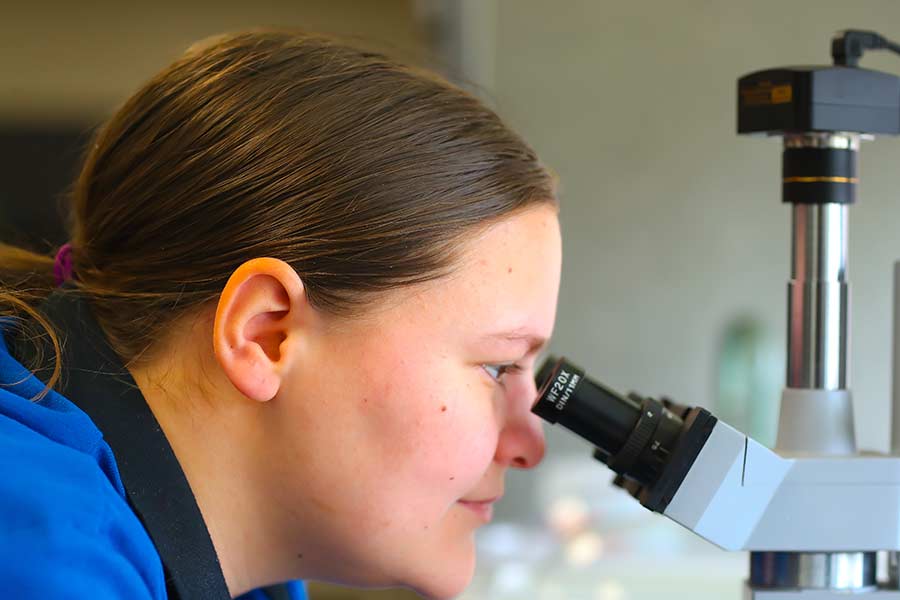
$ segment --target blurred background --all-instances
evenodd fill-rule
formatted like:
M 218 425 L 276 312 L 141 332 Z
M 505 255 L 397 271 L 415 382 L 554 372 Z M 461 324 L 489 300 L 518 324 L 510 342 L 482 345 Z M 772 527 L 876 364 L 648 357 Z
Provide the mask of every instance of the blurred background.
M 773 66 L 828 63 L 832 32 L 849 27 L 871 29 L 900 40 L 900 4 L 893 0 L 654 1 L 570 0 L 308 0 L 103 2 L 5 3 L 0 33 L 0 239 L 49 252 L 65 241 L 60 198 L 77 171 L 79 158 L 93 128 L 146 79 L 177 57 L 191 42 L 211 34 L 261 25 L 295 26 L 356 37 L 401 58 L 436 69 L 476 91 L 535 147 L 561 178 L 564 267 L 557 325 L 551 352 L 566 355 L 613 388 L 669 396 L 682 403 L 702 406 L 765 443 L 773 443 L 784 366 L 785 290 L 789 271 L 790 211 L 780 203 L 780 142 L 763 138 L 738 138 L 735 133 L 736 78 L 749 72 Z M 747 555 L 724 553 L 643 508 L 610 485 L 607 470 L 591 460 L 589 447 L 562 431 L 548 431 L 548 457 L 536 472 L 513 475 L 494 523 L 479 534 L 479 568 L 465 600 L 557 599 L 618 600 L 739 598 Z M 889 446 L 891 264 L 900 257 L 899 140 L 883 138 L 862 145 L 858 204 L 850 212 L 850 280 L 852 284 L 851 384 L 855 397 L 857 438 L 862 448 L 886 453 Z M 401 591 L 363 592 L 313 585 L 313 599 L 413 598 Z M 868 53 L 864 67 L 900 73 L 899 57 Z

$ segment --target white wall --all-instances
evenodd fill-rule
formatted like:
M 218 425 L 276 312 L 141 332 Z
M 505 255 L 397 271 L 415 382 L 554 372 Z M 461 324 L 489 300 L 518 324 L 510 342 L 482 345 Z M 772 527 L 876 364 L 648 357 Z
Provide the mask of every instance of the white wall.
M 735 133 L 736 78 L 749 72 L 774 66 L 829 63 L 831 33 L 849 27 L 874 29 L 900 40 L 900 3 L 893 1 L 790 0 L 650 2 L 500 0 L 496 45 L 494 93 L 499 109 L 561 175 L 563 186 L 564 273 L 553 351 L 570 356 L 615 388 L 653 394 L 667 393 L 684 403 L 712 405 L 716 346 L 724 324 L 741 312 L 759 316 L 774 332 L 782 349 L 784 344 L 786 282 L 789 276 L 790 210 L 780 200 L 780 141 L 739 137 Z M 856 399 L 858 440 L 862 447 L 886 451 L 889 445 L 891 264 L 900 257 L 900 197 L 900 139 L 883 138 L 862 146 L 858 203 L 850 211 L 850 279 L 852 287 L 851 383 Z M 900 56 L 873 53 L 864 57 L 863 66 L 900 73 Z M 551 447 L 586 450 L 566 435 L 552 432 Z

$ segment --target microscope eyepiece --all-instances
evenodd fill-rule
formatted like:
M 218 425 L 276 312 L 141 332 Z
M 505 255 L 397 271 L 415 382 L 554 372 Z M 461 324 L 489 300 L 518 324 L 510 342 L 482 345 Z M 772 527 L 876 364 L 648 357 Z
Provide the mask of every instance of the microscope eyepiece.
M 588 441 L 596 447 L 594 457 L 603 462 L 622 477 L 638 485 L 629 490 L 636 495 L 640 488 L 651 488 L 656 485 L 672 459 L 681 438 L 693 425 L 698 410 L 680 406 L 665 399 L 661 401 L 632 394 L 625 396 L 587 377 L 584 371 L 564 359 L 550 358 L 540 369 L 537 378 L 539 395 L 532 411 L 548 422 L 560 424 Z M 691 415 L 687 427 L 685 418 Z

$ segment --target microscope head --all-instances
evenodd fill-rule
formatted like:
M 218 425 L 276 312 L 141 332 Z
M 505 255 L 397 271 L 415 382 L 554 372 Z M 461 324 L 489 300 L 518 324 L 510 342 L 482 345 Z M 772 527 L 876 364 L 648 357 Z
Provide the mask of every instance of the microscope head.
M 674 496 L 715 426 L 717 419 L 704 409 L 678 405 L 665 398 L 658 400 L 633 394 L 625 396 L 586 376 L 584 371 L 564 359 L 550 357 L 537 374 L 539 396 L 531 411 L 552 424 L 558 423 L 594 445 L 594 457 L 605 464 L 617 474 L 615 484 L 626 490 L 650 510 L 663 513 Z

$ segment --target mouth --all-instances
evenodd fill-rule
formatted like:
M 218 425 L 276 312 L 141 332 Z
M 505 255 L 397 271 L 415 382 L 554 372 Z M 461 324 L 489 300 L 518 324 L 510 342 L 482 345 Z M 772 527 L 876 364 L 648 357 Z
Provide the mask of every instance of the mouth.
M 498 497 L 477 501 L 471 500 L 459 500 L 458 503 L 476 515 L 486 523 L 491 521 L 493 513 L 493 504 L 500 498 Z

